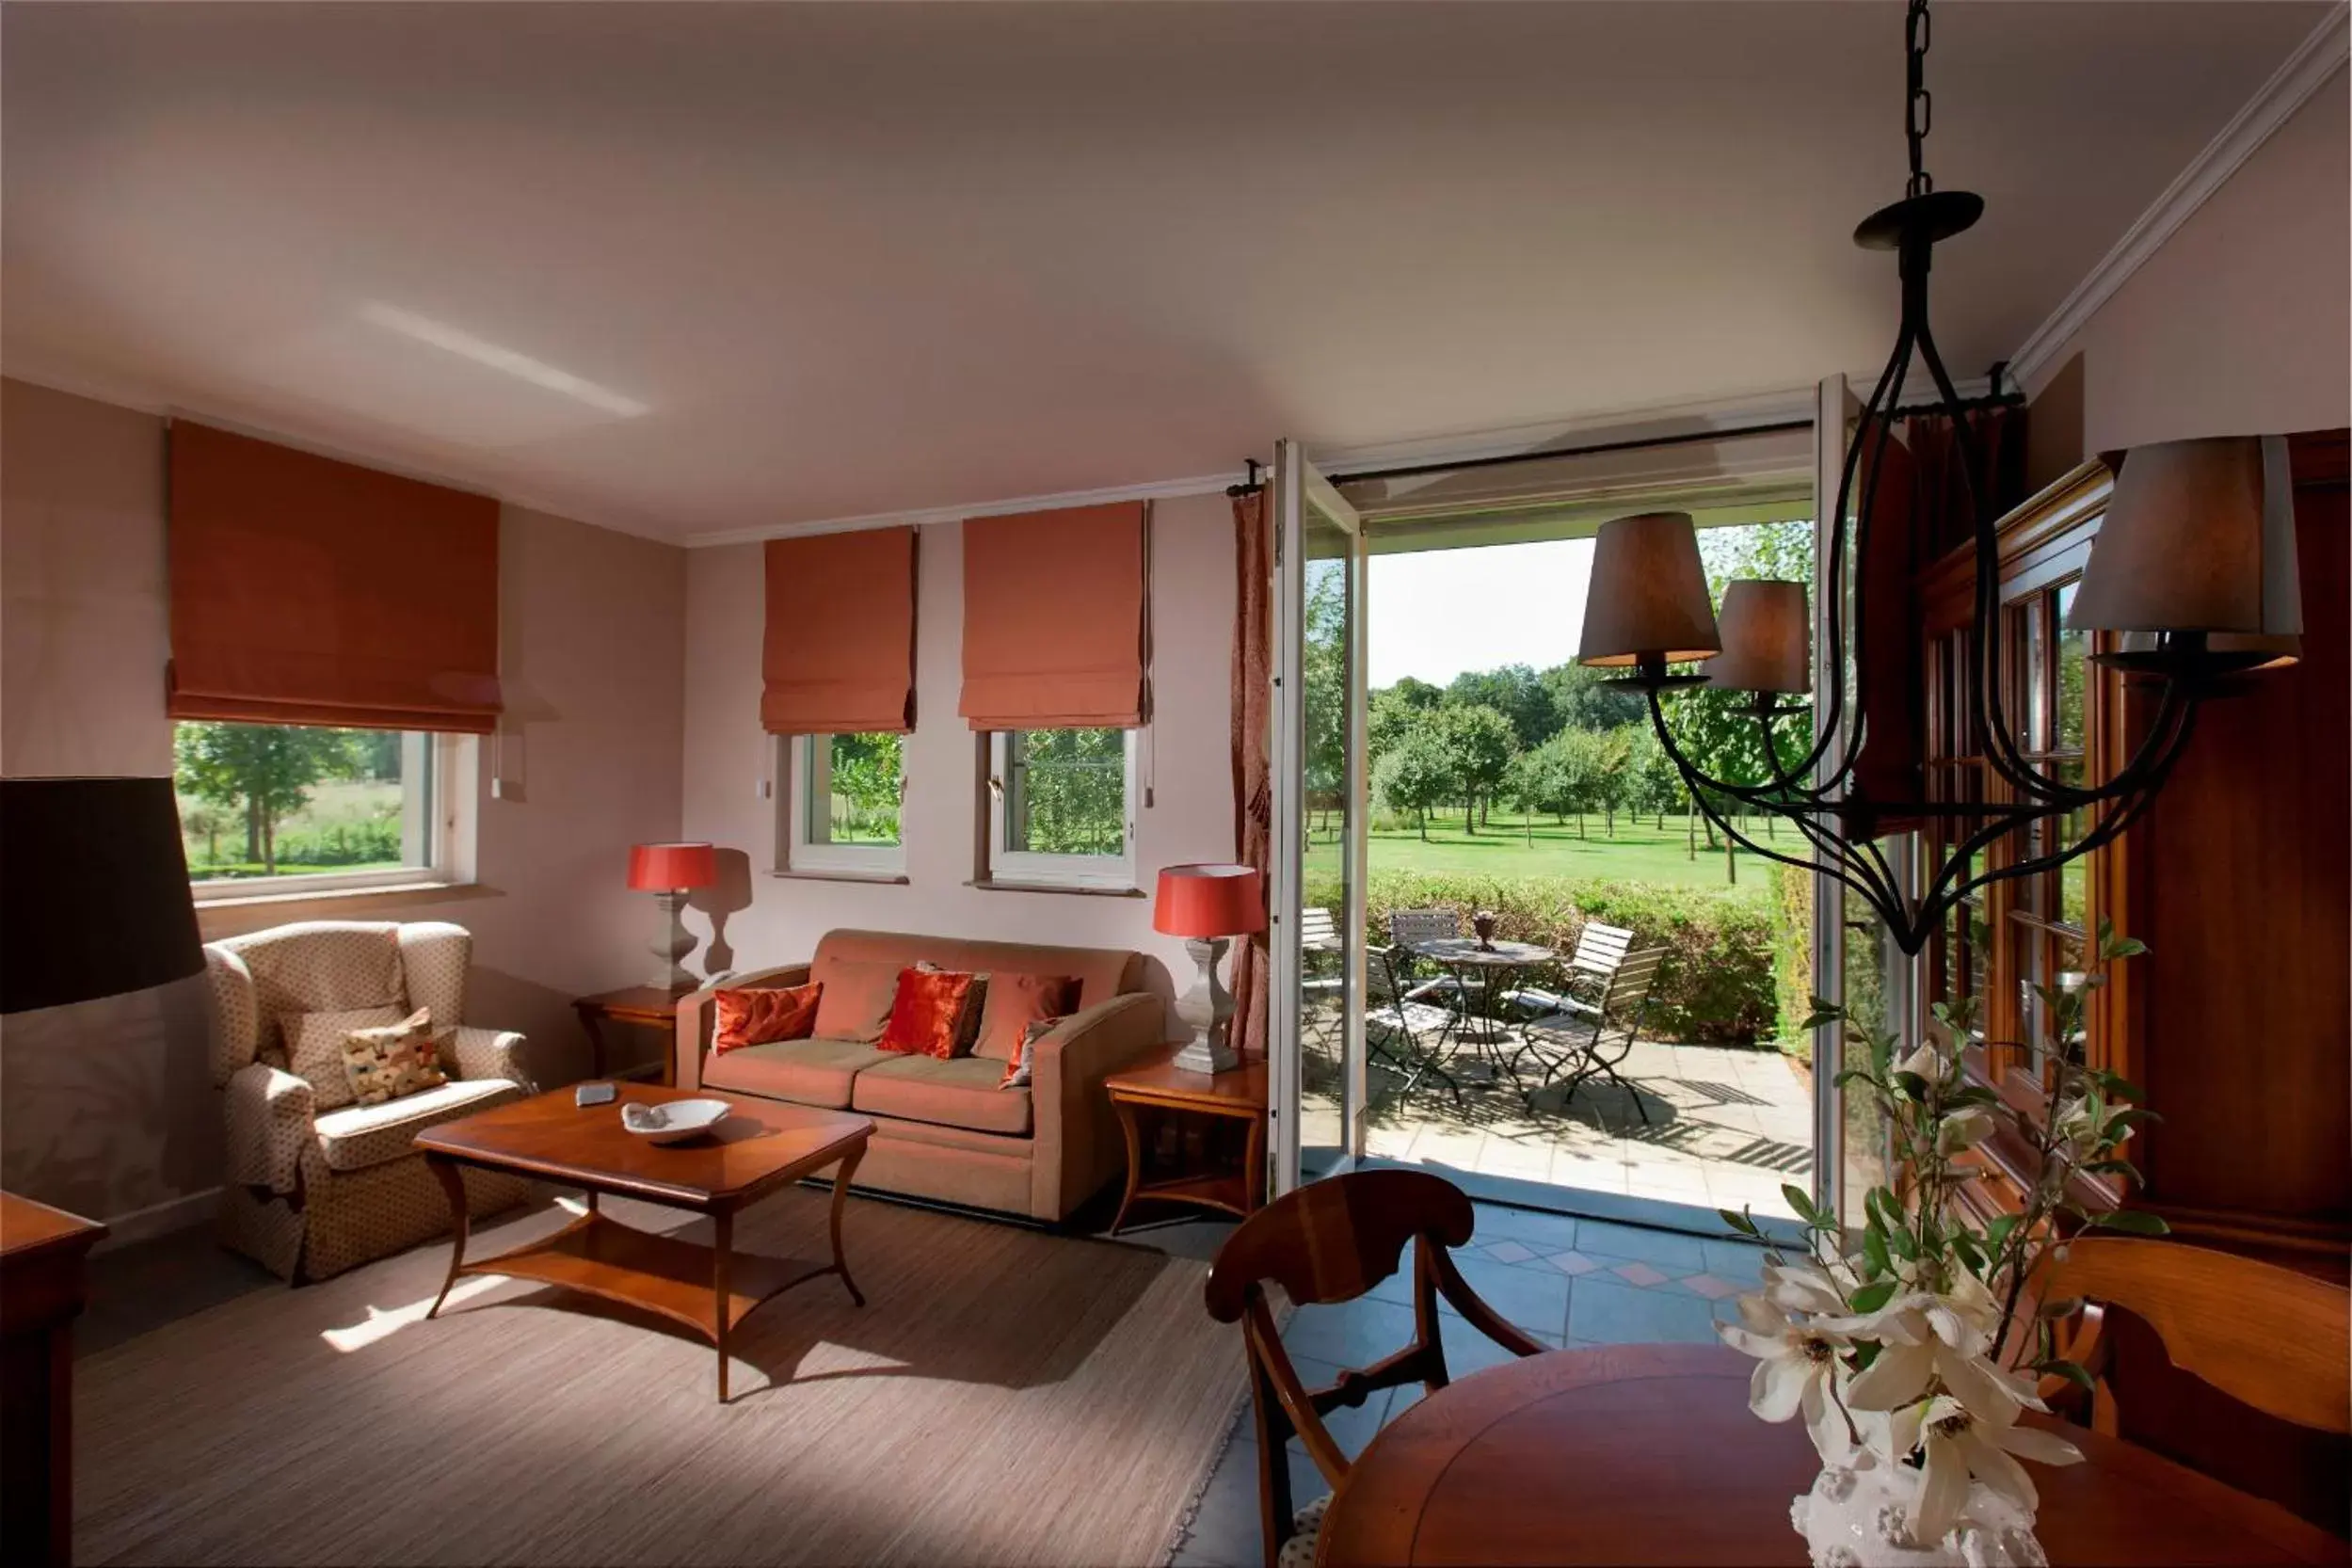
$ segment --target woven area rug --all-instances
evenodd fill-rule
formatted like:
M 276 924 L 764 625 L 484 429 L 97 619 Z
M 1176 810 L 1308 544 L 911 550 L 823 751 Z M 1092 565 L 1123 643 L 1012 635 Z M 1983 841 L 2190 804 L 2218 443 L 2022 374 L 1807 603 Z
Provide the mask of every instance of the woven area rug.
M 1205 1265 L 1127 1245 L 1051 1236 L 878 1202 L 854 1200 L 846 1219 L 849 1262 L 869 1304 L 855 1307 L 836 1279 L 812 1282 L 762 1307 L 738 1333 L 730 1405 L 714 1403 L 712 1347 L 657 1320 L 523 1281 L 463 1279 L 440 1320 L 422 1320 L 448 1258 L 437 1244 L 313 1287 L 246 1296 L 84 1361 L 76 1367 L 77 1556 L 84 1563 L 1142 1563 L 1155 1560 L 1211 1463 L 1243 1384 L 1240 1336 L 1202 1309 Z M 824 1194 L 794 1189 L 738 1220 L 738 1248 L 823 1256 Z M 568 1216 L 547 1208 L 477 1232 L 476 1256 L 557 1227 Z M 665 1211 L 614 1202 L 615 1217 L 659 1224 Z

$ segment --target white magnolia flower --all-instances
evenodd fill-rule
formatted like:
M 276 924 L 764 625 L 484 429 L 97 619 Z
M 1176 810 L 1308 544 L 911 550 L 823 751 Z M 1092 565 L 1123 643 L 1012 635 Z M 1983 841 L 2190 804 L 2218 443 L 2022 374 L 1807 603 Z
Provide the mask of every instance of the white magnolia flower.
M 1896 1064 L 1896 1071 L 1911 1073 L 1932 1081 L 1941 1080 L 1945 1070 L 1945 1061 L 1932 1038 L 1925 1040 Z
M 1936 1148 L 1939 1155 L 1947 1158 L 1973 1146 L 1992 1134 L 1996 1126 L 1992 1112 L 1980 1106 L 1968 1106 L 1943 1118 L 1936 1129 Z
M 1981 1282 L 1960 1270 L 1953 1288 L 1940 1296 L 1922 1292 L 1896 1298 L 1879 1313 L 1848 1330 L 1854 1340 L 1878 1343 L 1880 1350 L 1870 1366 L 1853 1375 L 1848 1389 L 1848 1402 L 1857 1410 L 1894 1411 L 1919 1400 L 1937 1389 L 1957 1399 L 1976 1416 L 2007 1427 L 2023 1408 L 2043 1408 L 2030 1389 L 1997 1368 L 1989 1357 L 1991 1336 L 1999 1322 L 1999 1309 Z
M 1767 1261 L 1762 1267 L 1763 1290 L 1761 1294 L 1774 1305 L 1794 1313 L 1819 1316 L 1844 1314 L 1846 1307 L 1840 1280 L 1821 1268 L 1810 1264 Z M 1833 1266 L 1844 1273 L 1843 1264 Z
M 1771 1302 L 1768 1292 L 1743 1295 L 1738 1302 L 1739 1323 L 1718 1323 L 1717 1332 L 1726 1344 L 1757 1359 L 1751 1384 L 1751 1409 L 1761 1419 L 1778 1423 L 1801 1414 L 1818 1452 L 1827 1463 L 1850 1463 L 1855 1450 L 1855 1436 L 1834 1397 L 1835 1384 L 1845 1376 L 1840 1357 L 1848 1343 L 1793 1317 Z
M 1950 1395 L 1940 1395 L 1893 1413 L 1887 1439 L 1896 1461 L 1924 1447 L 1924 1464 L 1907 1519 L 1914 1541 L 1924 1545 L 1939 1543 L 1960 1516 L 1973 1478 L 2031 1513 L 2039 1505 L 2038 1492 L 2016 1455 L 2055 1465 L 2077 1463 L 2084 1457 L 2071 1442 L 2038 1428 L 1981 1419 Z

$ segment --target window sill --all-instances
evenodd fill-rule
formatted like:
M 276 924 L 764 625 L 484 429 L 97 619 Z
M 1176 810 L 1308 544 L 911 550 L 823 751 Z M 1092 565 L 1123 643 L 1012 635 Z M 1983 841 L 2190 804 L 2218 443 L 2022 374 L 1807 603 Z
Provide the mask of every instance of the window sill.
M 968 882 L 966 886 L 980 890 L 1054 894 L 1064 894 L 1128 899 L 1142 899 L 1147 895 L 1139 888 L 1012 881 L 978 878 Z
M 867 884 L 881 886 L 909 886 L 911 878 L 904 872 L 864 872 L 843 870 L 776 868 L 768 873 L 776 878 Z
M 246 934 L 305 918 L 360 918 L 378 910 L 392 910 L 504 896 L 500 889 L 476 883 L 420 882 L 328 890 L 286 890 L 198 900 L 195 904 L 201 937 L 207 940 Z

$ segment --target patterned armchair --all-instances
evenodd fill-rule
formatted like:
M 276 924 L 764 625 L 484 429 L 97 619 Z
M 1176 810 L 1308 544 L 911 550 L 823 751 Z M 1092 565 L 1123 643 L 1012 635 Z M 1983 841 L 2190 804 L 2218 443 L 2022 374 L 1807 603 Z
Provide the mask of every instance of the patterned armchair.
M 520 1061 L 522 1035 L 458 1024 L 440 1053 L 448 1083 L 374 1106 L 356 1105 L 342 1079 L 322 1070 L 307 1078 L 293 1070 L 280 1023 L 293 1014 L 429 1007 L 437 1032 L 462 1019 L 472 936 L 454 924 L 322 921 L 293 924 L 205 945 L 212 997 L 211 1064 L 215 1084 L 224 1091 L 228 1147 L 220 1220 L 224 1240 L 290 1281 L 319 1280 L 424 1241 L 449 1228 L 449 1200 L 411 1144 L 416 1131 L 534 1092 Z M 465 1176 L 471 1213 L 484 1216 L 525 1201 L 530 1185 L 519 1177 L 470 1171 Z

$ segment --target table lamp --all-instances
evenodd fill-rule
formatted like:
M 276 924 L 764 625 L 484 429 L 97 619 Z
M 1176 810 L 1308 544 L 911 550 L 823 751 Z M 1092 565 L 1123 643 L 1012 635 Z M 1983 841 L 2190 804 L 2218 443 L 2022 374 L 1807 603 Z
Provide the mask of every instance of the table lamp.
M 1195 985 L 1174 1004 L 1178 1017 L 1192 1029 L 1192 1038 L 1175 1058 L 1174 1064 L 1181 1070 L 1211 1074 L 1233 1068 L 1240 1059 L 1226 1039 L 1235 1001 L 1220 982 L 1218 968 L 1231 936 L 1263 930 L 1267 924 L 1261 874 L 1253 868 L 1232 864 L 1196 864 L 1167 867 L 1160 872 L 1153 922 L 1156 931 L 1187 938 L 1187 950 L 1200 968 Z
M 664 936 L 650 949 L 663 967 L 651 984 L 655 988 L 677 994 L 696 989 L 700 981 L 681 964 L 698 941 L 685 927 L 681 913 L 691 890 L 714 885 L 716 878 L 714 848 L 709 841 L 635 844 L 631 853 L 629 886 L 635 890 L 654 892 L 664 920 Z

